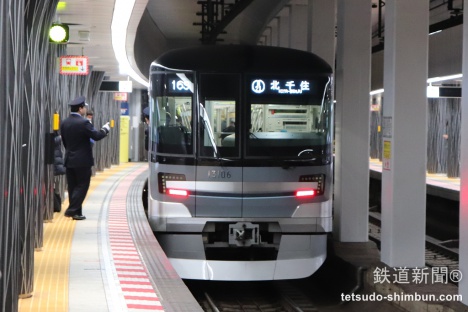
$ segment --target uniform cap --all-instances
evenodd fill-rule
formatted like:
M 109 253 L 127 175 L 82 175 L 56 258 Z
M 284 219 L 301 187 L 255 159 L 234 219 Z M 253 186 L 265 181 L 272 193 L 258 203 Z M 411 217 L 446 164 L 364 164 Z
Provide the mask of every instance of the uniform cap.
M 143 113 L 145 116 L 149 117 L 149 107 L 145 107 L 147 108 L 144 108 Z
M 76 98 L 68 104 L 69 106 L 84 105 L 85 103 L 85 98 L 84 96 L 80 96 Z

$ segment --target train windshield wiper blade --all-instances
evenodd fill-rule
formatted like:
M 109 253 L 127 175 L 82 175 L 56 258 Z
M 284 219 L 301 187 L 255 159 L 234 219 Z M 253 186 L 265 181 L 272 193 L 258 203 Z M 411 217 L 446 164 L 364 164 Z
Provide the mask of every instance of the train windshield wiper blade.
M 206 130 L 207 128 L 209 139 L 210 137 L 210 142 L 213 148 L 215 156 L 218 159 L 220 159 L 220 157 L 215 141 L 214 136 L 209 119 L 206 111 L 202 104 L 203 103 L 199 103 L 200 111 L 200 116 L 203 120 Z

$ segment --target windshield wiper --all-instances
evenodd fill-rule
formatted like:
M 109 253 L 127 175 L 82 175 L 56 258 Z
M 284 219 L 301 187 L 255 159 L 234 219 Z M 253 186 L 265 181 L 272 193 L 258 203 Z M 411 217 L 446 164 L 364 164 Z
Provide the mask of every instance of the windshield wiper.
M 201 103 L 199 103 L 200 111 L 200 116 L 203 120 L 206 130 L 207 128 L 209 139 L 214 151 L 214 156 L 218 159 L 220 159 L 220 157 L 215 141 L 214 136 L 207 113 L 205 109 Z
M 299 152 L 297 156 L 300 156 L 305 153 L 310 154 L 315 150 L 312 149 L 304 149 L 306 150 L 301 150 L 303 151 Z

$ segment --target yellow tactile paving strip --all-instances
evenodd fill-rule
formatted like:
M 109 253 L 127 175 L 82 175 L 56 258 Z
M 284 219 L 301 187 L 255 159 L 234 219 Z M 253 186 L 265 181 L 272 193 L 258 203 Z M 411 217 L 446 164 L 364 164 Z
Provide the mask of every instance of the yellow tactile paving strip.
M 19 312 L 53 312 L 64 312 L 68 311 L 69 279 L 70 253 L 76 223 L 81 221 L 74 221 L 69 218 L 64 217 L 64 212 L 68 206 L 68 200 L 64 200 L 61 213 L 54 213 L 54 218 L 53 222 L 44 224 L 44 245 L 41 251 L 36 251 L 34 255 L 34 285 L 33 296 L 29 298 L 19 300 Z M 128 163 L 119 165 L 98 173 L 91 179 L 91 183 L 88 195 L 92 193 L 99 184 L 114 174 L 136 164 Z

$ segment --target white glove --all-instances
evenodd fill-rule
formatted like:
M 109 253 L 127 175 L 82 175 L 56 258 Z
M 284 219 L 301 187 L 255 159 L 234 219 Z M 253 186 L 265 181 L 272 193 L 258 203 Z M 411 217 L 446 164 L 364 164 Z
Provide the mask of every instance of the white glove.
M 102 129 L 105 130 L 106 133 L 109 133 L 110 131 L 110 126 L 108 121 L 106 124 L 102 126 Z

